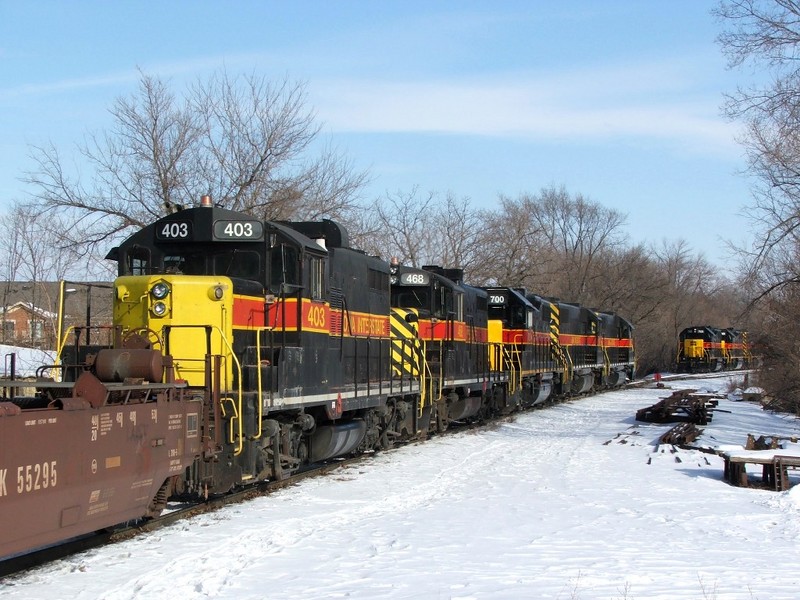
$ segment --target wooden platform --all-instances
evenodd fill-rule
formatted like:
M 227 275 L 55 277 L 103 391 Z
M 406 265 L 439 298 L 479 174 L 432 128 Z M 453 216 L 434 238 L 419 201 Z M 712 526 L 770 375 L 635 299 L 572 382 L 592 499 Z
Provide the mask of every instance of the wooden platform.
M 721 450 L 717 453 L 724 458 L 724 478 L 732 485 L 740 487 L 747 487 L 754 484 L 764 488 L 779 491 L 788 490 L 791 486 L 788 471 L 800 469 L 800 452 L 796 449 L 779 449 L 754 451 L 746 450 Z M 747 464 L 761 467 L 760 481 L 751 482 L 746 469 Z

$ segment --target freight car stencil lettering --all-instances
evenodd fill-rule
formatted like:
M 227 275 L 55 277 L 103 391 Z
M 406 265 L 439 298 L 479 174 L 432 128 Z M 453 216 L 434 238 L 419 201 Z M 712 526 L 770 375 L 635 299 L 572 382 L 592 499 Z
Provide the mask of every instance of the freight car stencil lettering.
M 48 462 L 32 464 L 17 467 L 17 493 L 21 494 L 57 486 L 57 461 Z

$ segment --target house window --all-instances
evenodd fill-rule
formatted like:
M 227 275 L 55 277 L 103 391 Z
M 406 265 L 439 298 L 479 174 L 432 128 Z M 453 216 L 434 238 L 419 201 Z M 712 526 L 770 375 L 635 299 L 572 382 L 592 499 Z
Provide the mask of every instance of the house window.
M 15 333 L 15 321 L 3 321 L 3 339 L 10 340 L 14 339 Z
M 29 321 L 29 328 L 31 340 L 41 340 L 43 337 L 44 327 L 44 323 L 41 321 Z

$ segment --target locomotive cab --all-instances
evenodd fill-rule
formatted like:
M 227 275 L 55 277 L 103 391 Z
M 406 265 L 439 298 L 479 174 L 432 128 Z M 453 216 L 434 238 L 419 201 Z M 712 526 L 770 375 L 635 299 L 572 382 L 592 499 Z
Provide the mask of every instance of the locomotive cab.
M 408 322 L 413 321 L 414 327 L 395 332 L 396 337 L 415 336 L 423 349 L 424 361 L 423 370 L 430 373 L 426 394 L 436 406 L 436 417 L 440 429 L 445 429 L 448 422 L 470 419 L 478 415 L 482 406 L 482 397 L 489 380 L 489 359 L 486 345 L 488 317 L 487 293 L 483 290 L 461 283 L 463 271 L 459 269 L 445 269 L 435 266 L 427 266 L 420 269 L 399 265 L 392 265 L 391 300 L 393 312 Z
M 489 296 L 489 340 L 493 371 L 509 371 L 508 389 L 509 397 L 508 406 L 520 405 L 525 408 L 542 403 L 549 398 L 552 388 L 552 375 L 544 372 L 544 358 L 549 352 L 549 333 L 542 321 L 540 311 L 524 296 L 524 292 L 512 288 L 491 287 L 485 288 Z
M 125 343 L 160 349 L 174 357 L 176 375 L 206 396 L 210 406 L 205 459 L 224 453 L 230 469 L 215 461 L 198 462 L 188 486 L 222 492 L 243 481 L 266 476 L 279 477 L 309 463 L 352 452 L 364 440 L 368 425 L 358 416 L 363 409 L 384 403 L 386 394 L 379 382 L 389 380 L 388 362 L 381 357 L 388 352 L 389 273 L 384 262 L 347 247 L 347 233 L 335 223 L 277 223 L 260 221 L 243 214 L 207 205 L 174 213 L 137 232 L 108 255 L 118 262 L 119 275 L 115 284 L 114 321 Z

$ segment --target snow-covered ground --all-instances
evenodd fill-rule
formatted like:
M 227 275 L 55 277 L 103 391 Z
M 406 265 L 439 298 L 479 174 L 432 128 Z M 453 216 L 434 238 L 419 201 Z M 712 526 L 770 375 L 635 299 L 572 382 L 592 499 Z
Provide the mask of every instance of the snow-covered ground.
M 3 359 L 3 364 L 0 370 L 0 376 L 6 377 L 11 375 L 11 353 L 16 355 L 15 373 L 17 377 L 33 377 L 36 373 L 36 369 L 42 365 L 50 365 L 54 363 L 56 353 L 53 351 L 4 345 L 0 343 L 0 355 Z
M 467 431 L 383 453 L 366 462 L 247 503 L 204 515 L 155 533 L 66 559 L 0 583 L 2 599 L 104 598 L 109 599 L 157 598 L 306 599 L 318 598 L 389 599 L 548 598 L 571 599 L 757 599 L 796 598 L 800 592 L 800 485 L 786 492 L 731 487 L 722 480 L 723 460 L 713 455 L 653 445 L 669 426 L 635 423 L 635 411 L 668 396 L 671 390 L 648 388 L 613 392 L 526 414 L 487 429 Z M 722 400 L 718 412 L 700 440 L 706 444 L 744 444 L 747 433 L 781 435 L 800 433 L 797 420 L 764 412 L 755 404 Z M 709 390 L 726 389 L 727 379 L 694 380 L 691 386 Z M 687 384 L 666 383 L 676 389 Z

